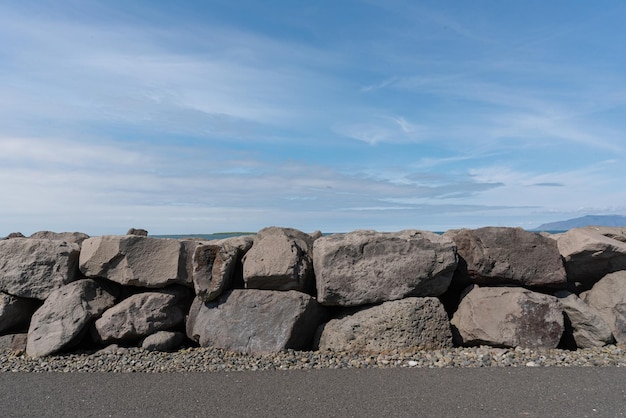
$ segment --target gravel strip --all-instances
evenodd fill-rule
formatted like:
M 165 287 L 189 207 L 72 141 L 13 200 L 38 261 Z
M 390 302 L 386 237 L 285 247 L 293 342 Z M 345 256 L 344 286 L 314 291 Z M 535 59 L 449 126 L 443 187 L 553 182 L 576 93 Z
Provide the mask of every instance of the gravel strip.
M 467 368 L 490 367 L 542 367 L 557 366 L 626 367 L 626 346 L 609 345 L 604 347 L 572 351 L 552 349 L 548 350 L 512 349 L 486 347 L 458 348 L 429 351 L 401 352 L 369 355 L 343 352 L 292 351 L 263 355 L 250 355 L 234 353 L 212 348 L 188 348 L 169 353 L 149 351 L 139 348 L 124 348 L 91 354 L 66 354 L 35 359 L 7 352 L 0 353 L 0 372 L 163 372 L 197 372 L 263 370 L 292 370 L 356 368 L 447 368 L 456 367 Z

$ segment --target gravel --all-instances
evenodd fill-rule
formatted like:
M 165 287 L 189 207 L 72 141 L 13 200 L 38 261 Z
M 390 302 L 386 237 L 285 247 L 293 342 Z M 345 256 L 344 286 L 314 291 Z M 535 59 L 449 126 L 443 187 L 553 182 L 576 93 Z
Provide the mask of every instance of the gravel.
M 626 367 L 626 345 L 610 345 L 603 347 L 571 351 L 555 349 L 542 350 L 518 348 L 464 347 L 431 351 L 395 352 L 380 354 L 361 354 L 342 352 L 297 351 L 289 350 L 284 352 L 262 355 L 248 355 L 211 348 L 187 348 L 171 353 L 144 350 L 140 348 L 109 348 L 93 354 L 67 354 L 36 358 L 31 358 L 22 354 L 5 351 L 0 353 L 0 372 L 146 372 L 150 373 L 239 371 L 250 370 L 291 370 L 359 368 L 434 368 L 525 367 L 567 367 L 571 366 L 594 367 Z

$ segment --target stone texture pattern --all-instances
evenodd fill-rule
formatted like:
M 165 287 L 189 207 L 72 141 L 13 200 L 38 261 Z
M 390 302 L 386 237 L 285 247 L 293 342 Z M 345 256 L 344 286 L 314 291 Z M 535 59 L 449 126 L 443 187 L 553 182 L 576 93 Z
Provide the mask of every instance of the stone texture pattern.
M 452 347 L 452 336 L 448 317 L 440 301 L 432 296 L 423 298 L 407 298 L 402 300 L 386 302 L 377 306 L 362 309 L 355 313 L 331 320 L 322 327 L 319 343 L 319 350 L 326 351 L 374 352 L 372 353 L 389 352 L 394 350 L 437 349 Z
M 606 230 L 596 230 L 592 228 L 581 228 L 571 230 L 558 236 L 557 240 L 558 248 L 564 260 L 569 282 L 580 282 L 584 290 L 589 289 L 599 280 L 607 274 L 626 269 L 626 243 L 609 237 Z
M 578 348 L 583 348 L 600 347 L 614 342 L 614 338 L 611 330 L 607 323 L 596 309 L 589 306 L 576 295 L 568 291 L 564 290 L 554 294 L 558 299 L 569 319 L 573 330 L 573 337 Z
M 180 241 L 173 239 L 162 239 L 133 235 L 124 236 L 108 236 L 94 237 L 84 241 L 80 255 L 80 270 L 87 277 L 101 277 L 125 285 L 137 286 L 151 288 L 162 288 L 174 284 L 193 285 L 187 273 L 183 252 L 183 245 Z
M 218 245 L 208 244 L 206 245 L 198 245 L 193 255 L 193 281 L 195 293 L 202 301 L 207 302 L 216 298 L 225 290 L 230 288 L 237 267 L 237 263 L 241 261 L 241 251 L 238 247 L 227 245 Z
M 94 280 L 86 279 L 71 283 L 53 291 L 43 304 L 33 315 L 28 332 L 27 354 L 32 357 L 40 357 L 54 353 L 75 342 L 91 321 L 115 303 L 115 297 Z
M 259 353 L 276 352 L 287 349 L 309 349 L 312 344 L 315 330 L 325 317 L 325 312 L 311 296 L 297 291 L 279 291 L 248 289 L 234 289 L 223 294 L 216 300 L 206 303 L 196 298 L 192 304 L 187 322 L 187 336 L 204 347 L 214 347 L 232 351 L 248 353 Z
M 308 234 L 291 228 L 268 227 L 259 231 L 252 247 L 243 258 L 243 277 L 247 288 L 273 290 L 296 290 L 306 292 L 311 291 L 314 287 L 313 265 L 311 255 L 313 240 Z
M 0 332 L 2 332 L 21 325 L 28 325 L 29 321 L 37 306 L 34 300 L 16 297 L 0 292 Z
M 318 300 L 322 305 L 355 306 L 400 299 L 411 296 L 439 296 L 447 290 L 457 265 L 456 247 L 450 238 L 425 231 L 407 230 L 394 233 L 385 233 L 373 231 L 358 231 L 321 237 L 314 242 L 314 268 L 316 275 Z
M 581 294 L 583 301 L 593 308 L 597 310 L 602 317 L 606 322 L 611 330 L 616 341 L 621 344 L 626 344 L 626 271 L 620 271 L 608 274 L 595 284 L 592 289 Z
M 185 333 L 172 331 L 157 331 L 157 332 L 146 337 L 141 343 L 141 347 L 149 351 L 160 351 L 167 352 L 175 350 L 180 347 L 187 338 Z
M 97 340 L 107 343 L 114 342 L 131 342 L 145 337 L 158 331 L 172 329 L 183 324 L 192 297 L 186 288 L 176 286 L 166 289 L 136 294 L 127 298 L 104 312 L 100 318 L 95 322 L 95 336 Z
M 455 242 L 460 260 L 460 267 L 455 280 L 484 285 L 512 284 L 523 286 L 539 286 L 564 287 L 567 281 L 567 277 L 561 256 L 555 241 L 538 233 L 530 232 L 520 228 L 494 227 L 487 227 L 476 229 L 464 229 L 447 231 L 444 235 L 449 237 Z
M 462 299 L 458 309 L 454 314 L 451 323 L 458 333 L 456 337 L 460 339 L 459 343 L 463 345 L 487 345 L 503 347 L 557 348 L 564 330 L 564 320 L 561 306 L 555 297 L 531 291 L 527 289 L 516 287 L 480 287 L 474 284 Z
M 10 294 L 14 296 L 43 300 L 47 298 L 52 291 L 74 281 L 78 275 L 78 261 L 80 248 L 77 244 L 54 240 L 42 239 L 18 238 L 0 241 L 0 291 Z

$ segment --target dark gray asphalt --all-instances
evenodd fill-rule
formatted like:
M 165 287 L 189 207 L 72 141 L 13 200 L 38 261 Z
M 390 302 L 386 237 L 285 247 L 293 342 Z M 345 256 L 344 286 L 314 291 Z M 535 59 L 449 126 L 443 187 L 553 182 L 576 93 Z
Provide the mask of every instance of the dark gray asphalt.
M 626 416 L 626 368 L 495 368 L 491 369 L 448 369 L 430 370 L 412 369 L 243 372 L 159 374 L 118 374 L 0 373 L 0 414 L 5 417 L 73 416 L 80 417 L 184 417 L 200 416 L 275 417 L 281 416 L 296 417 L 467 417 L 607 417 Z

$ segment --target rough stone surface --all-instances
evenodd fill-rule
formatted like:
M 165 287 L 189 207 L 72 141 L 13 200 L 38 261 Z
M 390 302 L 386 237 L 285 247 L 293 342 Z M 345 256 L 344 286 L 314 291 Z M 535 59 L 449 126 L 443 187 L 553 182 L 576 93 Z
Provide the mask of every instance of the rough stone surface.
M 75 342 L 92 319 L 97 317 L 115 303 L 115 298 L 107 289 L 94 280 L 86 279 L 71 283 L 53 291 L 43 304 L 33 315 L 28 332 L 27 354 L 32 357 L 40 357 L 54 353 Z
M 594 228 L 571 229 L 557 237 L 558 248 L 563 257 L 569 282 L 580 283 L 585 290 L 590 288 L 599 280 L 607 274 L 621 270 L 626 270 L 626 243 L 606 236 L 602 232 L 606 233 L 606 231 L 595 230 Z
M 131 228 L 127 231 L 126 235 L 132 235 L 148 237 L 148 232 L 146 229 L 136 228 Z
M 312 260 L 310 256 L 313 240 L 308 234 L 291 228 L 267 227 L 258 232 L 252 247 L 243 258 L 243 277 L 247 288 L 274 290 L 296 290 L 308 292 L 314 289 L 314 280 Z
M 614 342 L 612 332 L 606 321 L 605 321 L 597 310 L 589 306 L 576 295 L 563 289 L 555 294 L 561 304 L 571 323 L 573 331 L 573 337 L 578 348 L 583 348 L 600 347 Z
M 538 233 L 527 231 L 521 228 L 495 227 L 487 227 L 476 229 L 464 229 L 447 231 L 444 235 L 450 237 L 456 244 L 459 257 L 459 268 L 454 281 L 459 280 L 484 285 L 511 284 L 525 286 L 539 286 L 564 287 L 567 282 L 566 272 L 557 246 L 555 241 Z
M 237 352 L 252 353 L 278 352 L 287 349 L 307 349 L 311 346 L 316 328 L 324 320 L 325 311 L 311 296 L 297 291 L 279 291 L 248 289 L 236 289 L 224 293 L 216 300 L 206 303 L 197 298 L 193 302 L 187 322 L 187 336 L 205 347 L 214 347 Z
M 4 238 L 2 238 L 6 240 L 10 239 L 21 238 L 25 238 L 25 236 L 20 232 L 14 232 L 10 233 Z
M 59 233 L 50 231 L 39 231 L 32 234 L 29 238 L 38 239 L 42 239 L 57 240 L 64 241 L 77 244 L 81 246 L 83 241 L 89 238 L 89 235 L 79 232 L 63 232 Z
M 0 291 L 16 296 L 44 300 L 54 290 L 75 280 L 78 275 L 78 261 L 80 248 L 77 244 L 45 239 L 18 238 L 0 241 Z
M 131 342 L 142 338 L 161 330 L 169 330 L 183 324 L 185 316 L 188 311 L 191 295 L 189 289 L 177 285 L 169 288 L 155 291 L 140 293 L 129 297 L 106 311 L 102 315 L 95 323 L 95 336 L 97 340 L 104 342 Z
M 457 265 L 456 246 L 450 238 L 425 231 L 407 230 L 393 233 L 384 233 L 373 231 L 358 231 L 321 237 L 314 242 L 314 263 L 317 285 L 317 296 L 320 303 L 325 305 L 352 306 L 362 305 L 400 299 L 410 296 L 438 296 L 444 293 L 449 285 Z
M 160 351 L 167 352 L 175 350 L 181 346 L 186 339 L 186 333 L 170 331 L 159 331 L 150 335 L 143 340 L 141 344 L 141 347 L 149 351 Z
M 20 355 L 26 352 L 27 339 L 28 333 L 20 333 L 18 334 L 11 334 L 0 336 L 0 351 L 4 350 L 15 353 Z
M 217 298 L 224 290 L 229 289 L 237 266 L 237 262 L 240 261 L 241 253 L 239 248 L 227 245 L 216 245 L 209 244 L 197 246 L 193 256 L 193 281 L 196 294 L 200 300 L 207 302 Z
M 319 343 L 319 350 L 324 351 L 377 352 L 388 352 L 393 350 L 438 349 L 452 346 L 452 336 L 448 317 L 440 301 L 432 296 L 423 298 L 407 298 L 402 300 L 386 302 L 380 305 L 363 309 L 353 314 L 333 320 L 322 326 L 322 330 Z
M 598 233 L 606 237 L 622 242 L 626 243 L 626 227 L 618 227 L 596 226 L 588 226 L 580 229 Z
M 174 239 L 162 239 L 131 235 L 125 236 L 103 236 L 90 238 L 84 241 L 80 255 L 80 270 L 88 277 L 102 277 L 121 284 L 151 288 L 161 288 L 173 284 L 193 285 L 187 274 L 182 242 Z
M 0 292 L 0 332 L 23 325 L 28 325 L 29 322 L 32 315 L 37 308 L 37 305 L 34 300 L 16 297 Z
M 618 271 L 607 275 L 595 284 L 592 289 L 581 294 L 581 298 L 590 306 L 598 311 L 611 330 L 616 341 L 621 344 L 626 344 L 626 271 Z
M 483 344 L 502 347 L 551 348 L 556 348 L 564 331 L 564 320 L 561 306 L 555 297 L 534 292 L 527 289 L 515 287 L 480 287 L 474 284 L 462 300 L 457 311 L 453 316 L 451 323 L 458 333 L 457 337 L 462 345 L 479 345 Z

